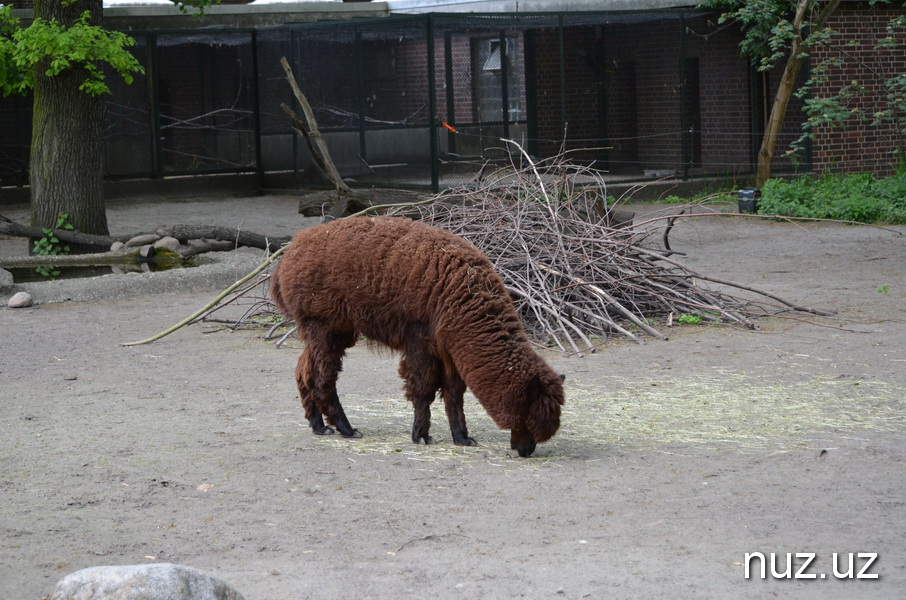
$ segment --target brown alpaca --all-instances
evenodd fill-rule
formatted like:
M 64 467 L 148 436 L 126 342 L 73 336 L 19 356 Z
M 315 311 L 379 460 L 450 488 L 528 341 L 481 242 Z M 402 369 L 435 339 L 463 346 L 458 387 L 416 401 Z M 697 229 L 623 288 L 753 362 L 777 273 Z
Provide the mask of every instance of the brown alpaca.
M 271 280 L 271 294 L 280 311 L 295 321 L 305 346 L 294 373 L 308 422 L 316 434 L 334 433 L 324 419 L 347 437 L 361 437 L 358 431 L 351 426 L 337 397 L 336 384 L 346 350 L 362 335 L 402 353 L 399 374 L 405 381 L 405 393 L 414 408 L 413 442 L 430 444 L 430 406 L 440 389 L 455 444 L 476 445 L 468 435 L 463 408 L 463 393 L 468 386 L 500 429 L 511 429 L 511 447 L 525 458 L 557 431 L 564 399 L 562 381 L 530 345 L 504 284 L 484 255 L 470 243 L 443 230 L 404 218 L 364 217 L 334 221 L 297 233 Z

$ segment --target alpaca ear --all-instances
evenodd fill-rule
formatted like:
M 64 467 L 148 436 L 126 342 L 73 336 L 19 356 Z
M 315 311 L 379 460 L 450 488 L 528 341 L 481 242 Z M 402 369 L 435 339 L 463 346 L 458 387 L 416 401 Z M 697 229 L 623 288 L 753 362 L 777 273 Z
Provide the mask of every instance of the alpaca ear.
M 543 394 L 544 390 L 539 376 L 535 375 L 529 382 L 526 388 L 526 395 L 531 405 Z M 561 383 L 565 381 L 565 374 L 560 374 L 559 377 Z

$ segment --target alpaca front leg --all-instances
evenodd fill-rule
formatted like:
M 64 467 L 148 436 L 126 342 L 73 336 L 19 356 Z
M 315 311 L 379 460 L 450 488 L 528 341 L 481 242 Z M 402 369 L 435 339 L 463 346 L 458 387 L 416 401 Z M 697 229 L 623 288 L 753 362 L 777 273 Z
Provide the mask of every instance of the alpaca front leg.
M 326 406 L 326 414 L 330 415 L 327 420 L 339 431 L 342 436 L 349 438 L 361 438 L 362 434 L 351 425 L 339 400 L 335 387 L 326 401 L 322 402 L 322 405 Z M 333 433 L 332 429 L 329 433 Z
M 442 392 L 445 408 L 453 439 L 456 445 L 467 446 L 474 446 L 478 443 L 472 438 L 468 434 L 464 412 L 464 393 L 466 389 L 466 385 L 459 375 L 455 373 L 445 378 L 442 388 Z

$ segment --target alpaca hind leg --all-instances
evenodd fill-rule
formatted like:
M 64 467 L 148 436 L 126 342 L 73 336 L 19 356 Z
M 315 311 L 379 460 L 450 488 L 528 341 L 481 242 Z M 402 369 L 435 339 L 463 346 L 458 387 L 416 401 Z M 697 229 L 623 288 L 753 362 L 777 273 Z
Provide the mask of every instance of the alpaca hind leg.
M 440 366 L 438 361 L 426 353 L 418 351 L 414 352 L 410 350 L 400 362 L 399 374 L 405 381 L 405 390 L 407 399 L 413 404 L 414 416 L 412 431 L 412 441 L 417 444 L 431 444 L 436 443 L 429 433 L 431 416 L 430 406 L 435 399 L 439 385 Z
M 315 388 L 313 387 L 314 383 L 310 374 L 313 370 L 310 361 L 312 360 L 307 347 L 299 358 L 295 371 L 295 377 L 305 415 L 313 432 L 318 435 L 329 435 L 334 433 L 333 429 L 325 424 L 322 414 L 317 405 Z
M 306 346 L 303 355 L 302 374 L 299 378 L 300 395 L 304 387 L 311 390 L 310 396 L 313 406 L 311 416 L 303 398 L 303 404 L 306 408 L 306 415 L 314 432 L 322 434 L 331 432 L 325 431 L 324 419 L 345 437 L 361 437 L 360 433 L 352 427 L 339 400 L 336 388 L 337 381 L 346 349 L 354 345 L 355 339 L 353 333 L 334 332 L 318 321 L 307 321 L 302 329 L 302 336 Z
M 478 443 L 468 435 L 464 411 L 464 402 L 463 397 L 466 386 L 459 374 L 455 373 L 445 375 L 442 387 L 442 392 L 445 408 L 454 442 L 456 445 L 469 446 L 474 446 Z

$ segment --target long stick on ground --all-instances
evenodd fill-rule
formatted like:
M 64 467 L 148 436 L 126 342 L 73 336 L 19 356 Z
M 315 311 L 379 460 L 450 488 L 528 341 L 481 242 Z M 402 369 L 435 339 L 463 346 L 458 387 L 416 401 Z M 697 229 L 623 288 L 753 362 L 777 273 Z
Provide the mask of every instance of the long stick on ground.
M 131 342 L 122 343 L 121 346 L 132 346 L 148 344 L 158 340 L 178 330 L 183 327 L 192 323 L 207 313 L 231 293 L 238 288 L 266 269 L 285 251 L 288 246 L 284 246 L 267 257 L 257 268 L 224 290 L 216 297 L 202 308 L 175 325 L 147 339 Z

